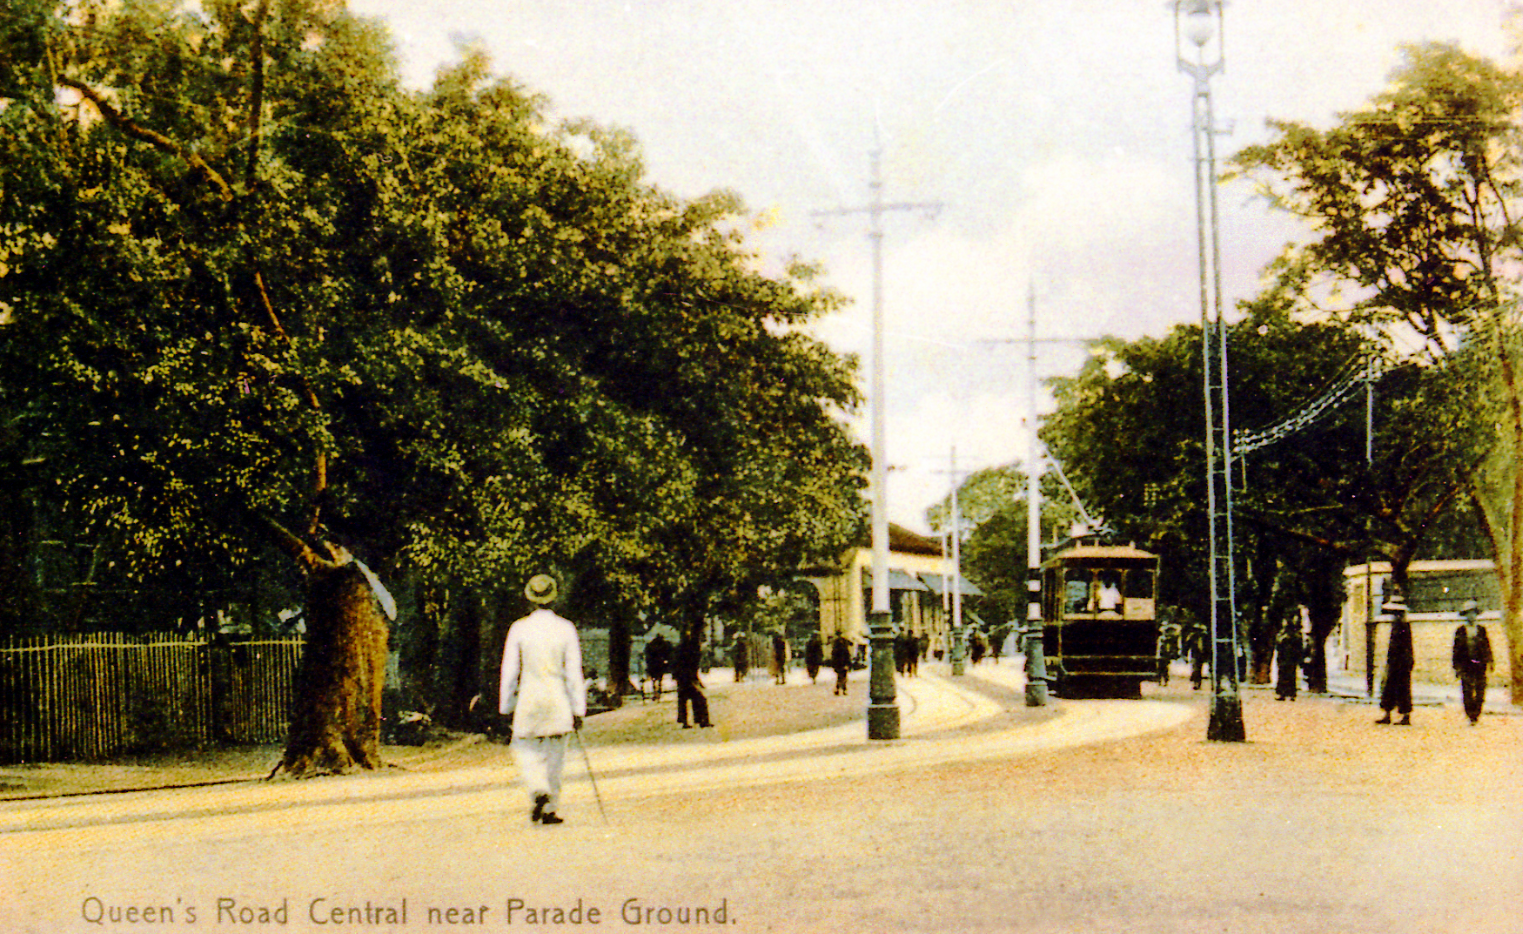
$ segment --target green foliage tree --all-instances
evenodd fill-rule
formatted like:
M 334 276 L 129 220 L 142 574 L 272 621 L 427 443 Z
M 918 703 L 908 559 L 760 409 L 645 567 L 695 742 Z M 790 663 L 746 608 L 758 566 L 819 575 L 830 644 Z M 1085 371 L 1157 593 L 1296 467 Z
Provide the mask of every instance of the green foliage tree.
M 983 609 L 990 621 L 1025 620 L 1027 608 L 1027 477 L 1018 464 L 981 469 L 964 479 L 958 487 L 959 526 L 964 536 L 960 550 L 963 574 L 985 593 Z M 1044 542 L 1061 540 L 1077 519 L 1077 511 L 1055 477 L 1044 474 L 1040 491 Z M 927 523 L 937 535 L 946 535 L 952 530 L 951 494 L 927 510 Z
M 1486 469 L 1471 471 L 1470 494 L 1493 545 L 1511 649 L 1514 699 L 1523 699 L 1523 521 L 1523 472 L 1516 469 L 1517 453 L 1523 450 L 1523 386 L 1519 383 L 1517 265 L 1523 254 L 1516 217 L 1523 143 L 1518 118 L 1523 98 L 1523 77 L 1448 45 L 1411 47 L 1390 88 L 1325 132 L 1291 122 L 1275 123 L 1276 139 L 1238 154 L 1235 168 L 1253 177 L 1276 206 L 1311 222 L 1313 235 L 1288 251 L 1284 264 L 1302 284 L 1302 294 L 1346 320 L 1388 332 L 1416 336 L 1428 361 L 1452 358 L 1471 379 L 1451 384 L 1468 406 L 1493 410 L 1492 430 L 1477 430 L 1470 440 L 1472 464 L 1494 451 Z
M 53 537 L 84 543 L 99 588 L 180 600 L 174 615 L 193 620 L 253 568 L 285 558 L 305 587 L 310 647 L 282 769 L 297 776 L 378 765 L 379 689 L 388 634 L 352 551 L 390 579 L 410 579 L 442 613 L 451 591 L 505 589 L 542 567 L 560 570 L 578 608 L 612 618 L 646 607 L 681 606 L 690 622 L 819 554 L 836 554 L 859 530 L 864 453 L 847 435 L 840 416 L 858 403 L 854 367 L 796 327 L 838 302 L 803 264 L 769 275 L 746 246 L 743 206 L 725 192 L 684 203 L 648 185 L 631 140 L 587 125 L 549 127 L 541 102 L 470 54 L 422 94 L 399 88 L 385 34 L 329 0 L 212 1 L 193 11 L 165 2 L 50 4 L 25 0 L 0 33 L 0 381 L 5 469 L 25 482 L 2 543 L 7 574 L 23 580 L 43 522 Z

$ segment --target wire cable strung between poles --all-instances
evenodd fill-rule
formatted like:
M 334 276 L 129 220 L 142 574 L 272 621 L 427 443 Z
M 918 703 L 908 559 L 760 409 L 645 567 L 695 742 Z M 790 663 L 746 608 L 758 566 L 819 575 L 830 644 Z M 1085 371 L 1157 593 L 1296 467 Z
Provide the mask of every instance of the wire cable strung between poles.
M 1319 420 L 1323 415 L 1343 402 L 1359 387 L 1367 383 L 1376 382 L 1395 366 L 1378 357 L 1368 363 L 1357 357 L 1347 364 L 1332 386 L 1321 395 L 1307 403 L 1295 412 L 1267 428 L 1251 431 L 1237 430 L 1233 431 L 1233 450 L 1239 457 L 1279 441 Z

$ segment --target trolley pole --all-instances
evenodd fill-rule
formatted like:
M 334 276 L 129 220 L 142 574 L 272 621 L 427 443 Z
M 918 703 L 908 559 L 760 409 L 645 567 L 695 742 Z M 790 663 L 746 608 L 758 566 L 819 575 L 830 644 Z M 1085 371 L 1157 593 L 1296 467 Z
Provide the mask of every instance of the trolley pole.
M 865 207 L 813 212 L 816 217 L 864 213 L 869 215 L 873 275 L 872 298 L 871 449 L 872 608 L 869 614 L 869 703 L 867 713 L 867 731 L 869 740 L 891 740 L 900 737 L 900 712 L 896 702 L 894 675 L 894 640 L 887 564 L 888 540 L 885 440 L 885 400 L 884 331 L 882 293 L 882 216 L 886 211 L 915 209 L 936 212 L 940 204 L 885 204 L 882 199 L 881 150 L 877 145 L 871 152 L 871 203 Z

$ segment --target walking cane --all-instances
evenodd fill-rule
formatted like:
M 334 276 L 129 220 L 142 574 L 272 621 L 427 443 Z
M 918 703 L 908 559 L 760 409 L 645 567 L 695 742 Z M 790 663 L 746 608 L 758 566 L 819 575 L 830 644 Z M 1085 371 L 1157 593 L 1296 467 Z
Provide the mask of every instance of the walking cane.
M 579 730 L 574 730 L 573 734 L 582 753 L 587 774 L 601 816 L 605 825 L 610 824 L 596 783 L 594 773 L 586 747 Z

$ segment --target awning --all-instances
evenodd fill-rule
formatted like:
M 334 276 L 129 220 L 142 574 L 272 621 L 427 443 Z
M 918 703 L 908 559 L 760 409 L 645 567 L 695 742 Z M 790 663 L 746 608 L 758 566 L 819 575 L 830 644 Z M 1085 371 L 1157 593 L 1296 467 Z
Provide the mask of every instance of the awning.
M 919 575 L 926 589 L 939 596 L 951 590 L 951 578 L 936 574 L 923 573 Z M 959 585 L 957 589 L 962 596 L 982 597 L 986 594 L 965 576 L 958 580 Z
M 889 587 L 891 591 L 925 591 L 929 589 L 921 580 L 897 569 L 889 568 Z M 863 589 L 871 588 L 872 580 L 872 574 L 870 570 L 864 569 L 862 573 Z

